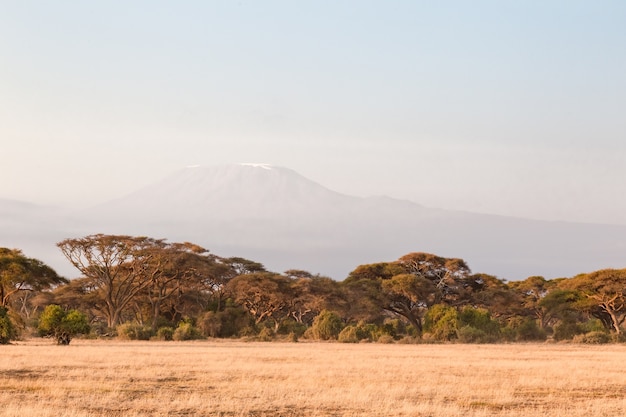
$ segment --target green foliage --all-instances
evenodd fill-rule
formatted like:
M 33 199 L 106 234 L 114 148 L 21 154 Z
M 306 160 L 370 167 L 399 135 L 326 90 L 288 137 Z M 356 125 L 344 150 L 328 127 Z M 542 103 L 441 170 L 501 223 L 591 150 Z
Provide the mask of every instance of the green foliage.
M 281 322 L 278 334 L 289 335 L 293 334 L 297 338 L 302 337 L 307 329 L 306 324 L 298 322 L 292 319 L 286 319 Z
M 160 327 L 157 331 L 156 338 L 159 340 L 168 341 L 172 341 L 174 332 L 175 331 L 173 327 L 169 327 L 165 326 L 167 327 Z
M 388 335 L 396 339 L 408 334 L 409 330 L 405 322 L 399 319 L 386 319 L 380 328 L 381 333 L 384 335 Z
M 322 310 L 319 315 L 315 318 L 310 331 L 312 338 L 322 340 L 326 340 L 337 339 L 339 334 L 343 330 L 344 325 L 340 317 L 336 313 L 326 310 Z
M 498 339 L 492 335 L 487 334 L 486 332 L 480 329 L 467 325 L 458 329 L 457 334 L 459 341 L 463 343 L 495 343 Z
M 569 340 L 573 339 L 577 335 L 584 333 L 584 331 L 581 327 L 580 324 L 575 321 L 571 320 L 564 320 L 554 327 L 554 332 L 553 336 L 556 341 Z
M 8 310 L 4 307 L 0 306 L 0 344 L 7 344 L 17 336 L 17 332 L 8 314 Z
M 537 321 L 531 318 L 527 318 L 522 321 L 516 329 L 516 341 L 542 341 L 546 340 L 547 336 L 545 331 L 538 326 Z
M 601 331 L 593 331 L 588 333 L 577 335 L 573 338 L 573 342 L 577 343 L 590 344 L 605 344 L 611 342 L 611 336 L 607 332 Z
M 198 326 L 204 336 L 211 337 L 232 337 L 238 335 L 243 335 L 244 329 L 254 327 L 254 321 L 252 317 L 248 312 L 237 306 L 228 306 L 222 311 L 215 312 L 211 311 L 205 313 L 198 318 Z M 247 331 L 246 337 L 251 335 Z
M 173 336 L 173 340 L 180 341 L 191 340 L 195 340 L 204 338 L 204 337 L 198 328 L 194 327 L 192 323 L 183 321 L 178 326 L 175 330 Z
M 392 336 L 384 334 L 378 338 L 376 342 L 379 343 L 386 344 L 390 344 L 395 342 L 395 340 Z
M 90 329 L 87 316 L 76 310 L 65 311 L 60 306 L 52 304 L 46 307 L 40 316 L 38 330 L 42 336 L 51 336 L 55 338 L 58 344 L 63 345 L 68 345 L 74 335 L 89 333 Z
M 262 341 L 268 342 L 274 340 L 275 336 L 275 334 L 272 329 L 268 327 L 264 327 L 259 333 L 258 338 L 261 342 Z
M 358 336 L 358 331 L 356 325 L 349 325 L 344 328 L 338 335 L 338 341 L 342 343 L 358 343 L 360 340 Z
M 117 326 L 116 331 L 119 338 L 125 340 L 149 340 L 153 335 L 151 328 L 147 326 L 136 323 L 127 322 Z
M 440 341 L 448 341 L 458 338 L 457 334 L 459 323 L 459 319 L 457 311 L 452 307 L 442 304 L 437 304 L 429 309 L 425 317 L 424 330 L 429 333 L 433 339 Z

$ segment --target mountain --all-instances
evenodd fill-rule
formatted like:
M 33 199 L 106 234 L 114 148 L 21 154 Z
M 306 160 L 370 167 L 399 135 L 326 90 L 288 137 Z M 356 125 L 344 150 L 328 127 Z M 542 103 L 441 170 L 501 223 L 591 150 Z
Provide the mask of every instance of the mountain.
M 603 268 L 625 266 L 626 226 L 584 224 L 540 221 L 429 208 L 407 201 L 383 197 L 359 198 L 334 192 L 288 169 L 261 164 L 242 164 L 204 167 L 189 167 L 128 195 L 70 215 L 55 215 L 27 233 L 30 238 L 37 238 L 37 227 L 41 228 L 40 246 L 44 243 L 57 253 L 54 262 L 45 257 L 40 258 L 56 268 L 59 255 L 54 243 L 66 237 L 75 237 L 95 233 L 144 235 L 176 241 L 190 241 L 201 245 L 220 256 L 241 256 L 264 263 L 269 269 L 281 272 L 293 267 L 342 279 L 359 264 L 393 260 L 413 250 L 466 259 L 473 271 L 489 273 L 510 280 L 522 279 L 532 275 L 542 275 L 548 278 L 567 276 Z M 9 227 L 24 227 L 35 220 L 22 220 L 28 210 L 17 210 L 0 224 L 0 245 L 5 245 L 1 237 Z M 30 256 L 36 256 L 25 246 L 19 246 Z M 66 260 L 62 268 L 68 268 Z

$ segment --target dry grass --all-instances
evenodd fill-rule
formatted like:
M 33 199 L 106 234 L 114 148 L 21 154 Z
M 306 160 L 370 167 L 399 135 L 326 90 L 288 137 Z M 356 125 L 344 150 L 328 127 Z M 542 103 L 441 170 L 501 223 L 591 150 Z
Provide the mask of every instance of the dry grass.
M 49 340 L 34 340 L 0 347 L 0 416 L 256 416 L 310 417 L 327 416 L 566 416 L 626 416 L 626 345 L 591 346 L 571 345 L 411 345 L 311 343 L 250 343 L 231 341 L 185 342 L 162 342 L 74 341 L 67 347 L 52 345 Z

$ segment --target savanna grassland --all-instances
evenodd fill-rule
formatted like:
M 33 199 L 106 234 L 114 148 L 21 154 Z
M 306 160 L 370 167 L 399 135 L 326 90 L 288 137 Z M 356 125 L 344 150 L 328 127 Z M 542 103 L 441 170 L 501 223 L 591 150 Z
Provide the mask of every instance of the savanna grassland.
M 267 416 L 376 416 L 615 416 L 626 415 L 626 345 L 591 346 L 570 344 L 434 345 L 305 343 L 270 343 L 230 341 L 170 342 L 73 341 L 71 346 L 53 346 L 49 340 L 34 339 L 0 347 L 0 416 Z

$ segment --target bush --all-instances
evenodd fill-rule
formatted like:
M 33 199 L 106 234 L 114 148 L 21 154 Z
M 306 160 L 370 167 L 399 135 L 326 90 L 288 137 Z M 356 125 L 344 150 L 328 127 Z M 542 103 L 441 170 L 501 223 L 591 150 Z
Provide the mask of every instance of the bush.
M 125 340 L 150 340 L 153 334 L 151 328 L 137 323 L 132 323 L 128 322 L 117 326 L 116 331 L 119 338 Z
M 395 339 L 391 336 L 386 334 L 382 334 L 377 340 L 377 343 L 390 344 L 395 342 Z
M 7 344 L 17 336 L 17 332 L 15 327 L 8 314 L 8 310 L 4 307 L 0 307 L 0 344 Z
M 466 306 L 459 312 L 459 327 L 468 326 L 481 330 L 486 334 L 495 338 L 498 339 L 500 332 L 500 326 L 498 322 L 492 319 L 489 311 L 485 309 Z
M 537 320 L 531 318 L 527 318 L 522 321 L 515 327 L 513 329 L 513 340 L 518 341 L 523 341 L 527 342 L 534 341 L 542 341 L 546 340 L 547 336 L 545 330 L 541 329 L 537 324 Z M 511 339 L 507 335 L 507 339 Z M 509 329 L 507 328 L 507 333 Z
M 611 342 L 611 337 L 608 333 L 601 331 L 593 331 L 588 333 L 577 335 L 573 338 L 573 342 L 577 343 L 592 344 L 605 344 Z
M 258 339 L 261 341 L 268 342 L 274 340 L 275 336 L 274 332 L 271 328 L 265 327 L 259 332 Z
M 170 327 L 160 327 L 157 331 L 156 338 L 159 340 L 167 341 L 171 341 L 173 340 L 174 328 Z
M 457 333 L 459 341 L 463 343 L 493 343 L 498 340 L 497 336 L 491 335 L 485 332 L 484 330 L 476 328 L 472 326 L 467 325 L 458 329 Z
M 353 325 L 349 325 L 340 332 L 338 336 L 338 341 L 342 343 L 358 343 L 360 340 L 358 336 L 358 331 L 357 327 Z
M 568 321 L 570 320 L 559 323 L 554 329 L 554 339 L 558 341 L 567 340 L 571 340 L 575 336 L 584 333 L 584 330 L 580 328 L 580 325 L 574 321 Z
M 247 336 L 257 333 L 249 330 L 254 327 L 254 322 L 250 314 L 238 307 L 229 306 L 222 311 L 216 312 L 210 311 L 203 314 L 199 319 L 197 324 L 203 334 L 209 337 L 220 337 Z
M 448 341 L 458 338 L 457 333 L 459 322 L 457 311 L 452 307 L 441 304 L 437 304 L 430 308 L 426 314 L 424 322 L 424 328 L 425 332 L 429 333 L 433 339 L 440 341 Z
M 182 321 L 175 330 L 173 334 L 173 340 L 179 341 L 192 340 L 202 339 L 203 337 L 199 329 L 192 325 L 192 323 Z
M 328 340 L 337 339 L 344 326 L 340 317 L 335 313 L 324 309 L 315 319 L 308 333 L 315 339 Z
M 402 320 L 398 319 L 386 319 L 383 324 L 380 328 L 380 333 L 391 336 L 395 339 L 399 338 L 403 335 L 407 335 L 408 330 L 406 324 Z
M 78 334 L 84 334 L 89 333 L 90 329 L 87 316 L 76 310 L 64 311 L 60 306 L 52 304 L 46 307 L 42 313 L 39 320 L 38 330 L 42 336 L 51 336 L 55 338 L 58 344 L 63 345 L 69 345 L 72 337 Z

